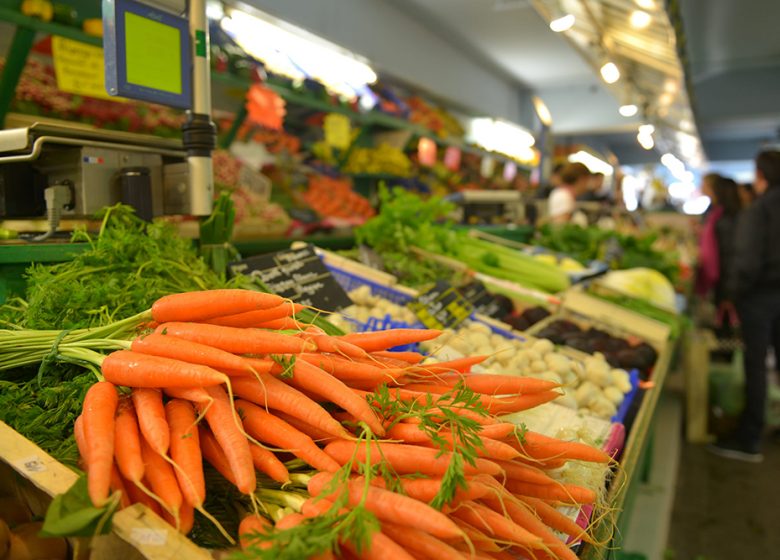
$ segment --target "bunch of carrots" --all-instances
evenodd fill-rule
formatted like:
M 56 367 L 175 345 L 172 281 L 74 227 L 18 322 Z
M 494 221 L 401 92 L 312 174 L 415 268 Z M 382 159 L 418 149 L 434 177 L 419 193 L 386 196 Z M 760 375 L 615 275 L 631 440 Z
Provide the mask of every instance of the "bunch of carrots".
M 576 559 L 555 530 L 578 540 L 590 540 L 589 534 L 556 508 L 562 504 L 577 505 L 597 502 L 594 490 L 556 481 L 549 473 L 569 461 L 610 462 L 610 456 L 586 444 L 560 441 L 501 421 L 500 415 L 528 409 L 559 397 L 556 385 L 545 380 L 468 372 L 486 357 L 471 357 L 428 365 L 416 352 L 389 352 L 389 348 L 436 338 L 438 330 L 409 329 L 331 336 L 294 318 L 301 307 L 274 295 L 244 290 L 216 290 L 164 296 L 153 305 L 147 331 L 99 361 L 103 380 L 90 387 L 74 431 L 86 472 L 90 499 L 98 507 L 119 496 L 123 506 L 142 502 L 186 534 L 192 528 L 195 509 L 218 525 L 206 509 L 205 461 L 247 498 L 248 512 L 238 531 L 245 558 L 359 558 L 366 559 L 489 558 Z

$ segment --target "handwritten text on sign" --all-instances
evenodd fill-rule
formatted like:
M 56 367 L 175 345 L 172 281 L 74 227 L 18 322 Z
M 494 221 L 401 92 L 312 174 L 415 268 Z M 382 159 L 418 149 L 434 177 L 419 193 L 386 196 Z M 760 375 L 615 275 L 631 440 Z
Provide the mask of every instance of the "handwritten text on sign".
M 272 292 L 300 304 L 328 311 L 336 311 L 352 304 L 350 299 L 314 251 L 313 247 L 309 245 L 301 249 L 292 249 L 248 258 L 230 265 L 233 274 L 242 273 L 260 281 Z
M 468 318 L 473 313 L 473 307 L 458 291 L 445 281 L 436 281 L 436 285 L 419 296 L 408 305 L 424 325 L 430 328 L 438 329 L 455 327 Z
M 58 89 L 64 92 L 91 97 L 115 100 L 120 100 L 108 94 L 105 88 L 104 59 L 103 49 L 95 46 L 82 43 L 57 36 L 52 36 L 52 43 L 53 60 Z

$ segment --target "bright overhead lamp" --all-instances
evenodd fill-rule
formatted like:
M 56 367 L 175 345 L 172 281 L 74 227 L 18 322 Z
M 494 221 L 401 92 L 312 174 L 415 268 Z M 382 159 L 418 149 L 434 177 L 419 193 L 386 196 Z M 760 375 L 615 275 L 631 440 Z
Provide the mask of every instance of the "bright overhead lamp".
M 552 117 L 550 112 L 548 108 L 541 98 L 537 96 L 533 96 L 532 101 L 537 115 L 539 119 L 544 125 L 548 127 L 552 125 Z
M 638 109 L 637 105 L 633 104 L 626 104 L 619 107 L 619 113 L 624 117 L 630 117 L 634 116 L 638 113 Z
M 643 125 L 639 127 L 639 131 L 637 135 L 637 141 L 643 148 L 647 150 L 651 150 L 655 145 L 653 137 L 654 128 L 653 125 Z
M 551 21 L 549 25 L 550 29 L 555 32 L 559 33 L 564 32 L 572 28 L 575 23 L 576 19 L 573 14 L 568 14 Z
M 635 0 L 635 2 L 639 8 L 641 8 L 645 10 L 650 10 L 652 11 L 656 9 L 656 5 L 655 0 Z
M 614 83 L 618 81 L 620 77 L 620 72 L 617 66 L 612 62 L 607 62 L 601 67 L 600 72 L 602 77 L 606 83 L 610 84 Z
M 568 161 L 574 163 L 578 162 L 584 164 L 593 173 L 599 172 L 609 176 L 613 174 L 614 170 L 613 166 L 586 151 L 581 150 L 568 156 Z
M 470 121 L 468 139 L 489 151 L 494 151 L 525 161 L 533 153 L 531 149 L 535 142 L 534 136 L 524 128 L 509 122 L 487 118 L 475 118 Z
M 652 16 L 648 12 L 641 10 L 634 10 L 630 15 L 629 22 L 632 27 L 636 29 L 644 29 L 648 27 L 652 22 Z
M 638 133 L 641 135 L 651 135 L 655 132 L 655 128 L 654 125 L 650 124 L 643 124 L 645 125 L 640 125 L 638 129 Z

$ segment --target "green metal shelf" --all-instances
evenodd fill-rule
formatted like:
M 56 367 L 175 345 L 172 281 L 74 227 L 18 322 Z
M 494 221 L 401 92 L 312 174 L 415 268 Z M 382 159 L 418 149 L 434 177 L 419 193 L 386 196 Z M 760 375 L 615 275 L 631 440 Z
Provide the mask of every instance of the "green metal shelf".
M 87 34 L 78 28 L 61 24 L 54 22 L 48 22 L 35 18 L 27 16 L 16 10 L 0 7 L 0 21 L 4 21 L 15 24 L 16 26 L 28 29 L 37 32 L 64 37 L 73 40 L 101 47 L 103 43 L 102 38 Z

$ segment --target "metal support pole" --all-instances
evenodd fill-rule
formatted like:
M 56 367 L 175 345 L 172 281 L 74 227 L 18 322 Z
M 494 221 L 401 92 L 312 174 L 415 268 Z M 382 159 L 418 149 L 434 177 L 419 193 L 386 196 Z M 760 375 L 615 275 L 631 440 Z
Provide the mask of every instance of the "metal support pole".
M 190 213 L 196 216 L 204 216 L 211 213 L 213 204 L 214 181 L 211 154 L 216 145 L 216 126 L 211 120 L 211 98 L 209 34 L 205 0 L 188 0 L 188 14 L 193 50 L 193 98 L 192 109 L 188 114 L 187 122 L 183 126 L 183 143 L 188 155 L 189 179 Z
M 28 54 L 32 48 L 35 36 L 35 30 L 20 25 L 16 27 L 14 34 L 6 59 L 6 63 L 0 79 L 0 127 L 2 127 L 11 104 L 15 95 L 15 91 L 22 72 L 25 66 Z

